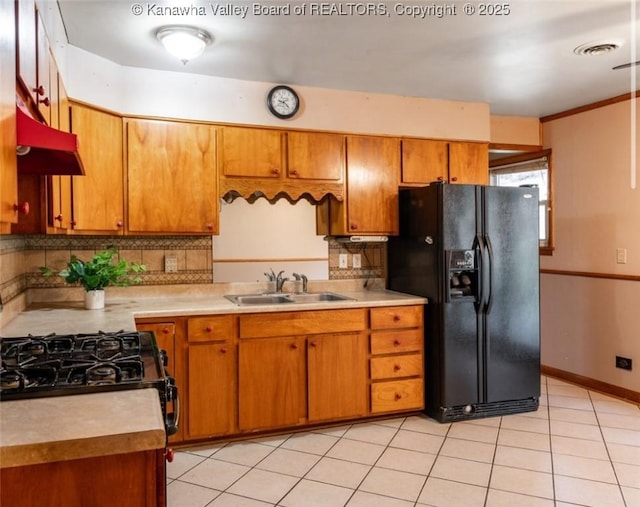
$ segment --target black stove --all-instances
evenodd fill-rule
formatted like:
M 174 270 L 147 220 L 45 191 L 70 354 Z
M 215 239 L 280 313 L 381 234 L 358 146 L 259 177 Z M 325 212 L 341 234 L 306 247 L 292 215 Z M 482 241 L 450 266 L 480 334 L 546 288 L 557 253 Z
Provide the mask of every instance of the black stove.
M 174 379 L 164 370 L 167 363 L 166 353 L 157 347 L 154 334 L 150 332 L 125 331 L 101 332 L 91 334 L 29 336 L 13 338 L 0 338 L 0 400 L 5 401 L 50 396 L 80 394 L 152 387 L 158 390 L 164 416 L 167 436 L 174 434 L 177 430 L 179 408 L 177 388 Z M 173 405 L 173 413 L 167 413 L 167 404 Z

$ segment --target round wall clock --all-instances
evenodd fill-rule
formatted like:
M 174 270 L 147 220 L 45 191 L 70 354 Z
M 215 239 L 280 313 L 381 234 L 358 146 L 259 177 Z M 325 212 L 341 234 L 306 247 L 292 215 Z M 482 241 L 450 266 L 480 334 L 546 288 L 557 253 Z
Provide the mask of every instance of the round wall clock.
M 293 89 L 288 86 L 282 85 L 273 87 L 268 93 L 267 98 L 267 105 L 270 112 L 275 116 L 281 119 L 290 119 L 297 113 L 300 103 L 298 95 Z

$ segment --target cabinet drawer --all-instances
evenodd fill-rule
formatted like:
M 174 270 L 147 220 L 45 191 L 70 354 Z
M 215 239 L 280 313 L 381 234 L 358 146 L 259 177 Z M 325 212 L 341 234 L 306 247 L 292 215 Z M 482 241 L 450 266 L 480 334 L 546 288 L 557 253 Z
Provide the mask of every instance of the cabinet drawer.
M 421 329 L 414 330 L 383 332 L 375 332 L 371 334 L 371 354 L 375 355 L 386 354 L 421 351 L 423 347 L 423 334 Z
M 231 315 L 223 315 L 219 316 L 193 317 L 188 319 L 188 342 L 199 342 L 218 341 L 230 339 L 234 336 L 234 317 Z
M 405 306 L 401 307 L 384 307 L 371 309 L 371 329 L 386 329 L 405 328 L 418 327 L 422 326 L 423 318 L 423 306 Z
M 418 376 L 422 376 L 423 372 L 423 360 L 421 354 L 408 354 L 406 355 L 401 355 L 373 358 L 370 360 L 371 376 L 372 380 Z
M 327 310 L 292 312 L 286 312 L 271 314 L 256 314 L 240 316 L 240 338 L 272 337 L 281 336 L 296 336 L 312 334 L 321 334 L 341 332 L 355 332 L 364 330 L 366 326 L 366 309 L 348 309 L 346 310 Z
M 377 413 L 416 409 L 422 409 L 424 406 L 424 388 L 423 379 L 398 380 L 397 381 L 376 383 L 371 385 L 371 397 L 372 413 Z

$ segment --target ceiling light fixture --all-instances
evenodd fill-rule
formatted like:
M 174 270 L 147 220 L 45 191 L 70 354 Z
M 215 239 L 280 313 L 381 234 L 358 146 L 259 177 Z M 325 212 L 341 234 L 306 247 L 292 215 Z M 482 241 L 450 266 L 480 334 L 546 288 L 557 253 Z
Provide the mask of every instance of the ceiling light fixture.
M 616 41 L 601 41 L 599 42 L 592 42 L 580 45 L 573 50 L 574 54 L 581 55 L 595 56 L 610 53 L 617 50 L 622 46 L 622 42 Z
M 206 46 L 212 42 L 212 37 L 204 30 L 195 27 L 183 26 L 167 26 L 161 28 L 156 32 L 156 36 L 170 54 L 178 58 L 184 64 L 202 54 Z

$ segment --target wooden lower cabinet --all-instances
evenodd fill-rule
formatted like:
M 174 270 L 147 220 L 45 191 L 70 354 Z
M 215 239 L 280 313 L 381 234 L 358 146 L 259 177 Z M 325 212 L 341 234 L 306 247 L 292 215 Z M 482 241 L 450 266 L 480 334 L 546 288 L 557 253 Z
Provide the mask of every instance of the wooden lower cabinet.
M 169 370 L 174 365 L 181 401 L 182 416 L 179 425 L 179 435 L 169 443 L 202 441 L 357 418 L 422 409 L 424 405 L 423 316 L 423 306 L 395 306 L 397 307 L 356 308 L 192 316 L 176 316 L 164 322 L 159 319 L 142 319 L 137 329 L 153 330 L 161 347 L 169 351 Z
M 313 422 L 354 417 L 361 417 L 367 415 L 367 336 L 363 333 L 354 333 L 350 334 L 333 334 L 308 337 L 307 359 L 308 371 L 308 421 Z
M 298 425 L 304 422 L 306 409 L 306 378 L 304 338 L 296 337 L 285 337 L 248 340 L 242 340 L 239 346 L 239 427 L 241 431 L 265 429 Z
M 188 437 L 193 438 L 211 437 L 233 433 L 235 427 L 236 399 L 236 358 L 235 347 L 227 343 L 190 344 L 188 351 L 188 412 L 186 433 Z
M 0 469 L 0 505 L 5 506 L 36 507 L 112 507 L 116 505 L 124 507 L 166 507 L 166 481 L 164 449 L 137 452 L 6 468 Z

